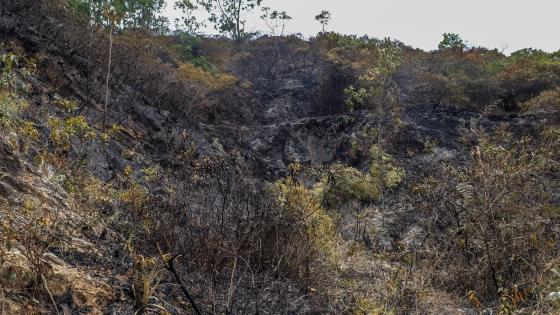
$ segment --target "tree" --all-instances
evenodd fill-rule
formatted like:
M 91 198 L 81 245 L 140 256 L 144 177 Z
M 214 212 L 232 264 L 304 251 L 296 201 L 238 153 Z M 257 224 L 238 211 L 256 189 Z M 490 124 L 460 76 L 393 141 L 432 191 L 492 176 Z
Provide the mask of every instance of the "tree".
M 137 28 L 142 28 L 159 33 L 164 33 L 167 29 L 167 18 L 161 14 L 165 5 L 165 0 L 67 0 L 69 7 L 79 14 L 87 17 L 93 24 L 107 27 L 111 27 L 111 22 L 107 20 L 105 14 L 106 8 L 111 8 L 112 11 L 123 17 L 114 28 L 124 28 L 128 27 Z
M 445 33 L 444 32 L 442 41 L 438 44 L 438 48 L 441 50 L 454 48 L 455 49 L 459 49 L 463 50 L 466 46 L 466 44 L 463 40 L 458 34 L 452 33 Z
M 315 20 L 319 21 L 322 26 L 322 31 L 325 32 L 325 29 L 332 17 L 331 13 L 329 11 L 323 10 L 321 13 L 316 16 L 315 15 Z
M 245 27 L 246 21 L 241 13 L 252 11 L 255 7 L 260 6 L 262 0 L 198 0 L 198 3 L 203 6 L 210 15 L 209 21 L 213 23 L 216 30 L 228 35 L 235 40 L 239 40 L 243 38 L 245 34 Z
M 271 31 L 272 36 L 276 36 L 277 30 L 281 27 L 280 36 L 283 36 L 285 30 L 286 22 L 292 19 L 285 11 L 280 12 L 276 10 L 272 11 L 269 7 L 262 7 L 263 14 L 260 18 L 265 22 L 267 26 Z
M 379 179 L 384 179 L 388 174 L 387 166 L 385 162 L 386 156 L 384 149 L 384 144 L 391 134 L 395 134 L 399 127 L 400 113 L 401 109 L 397 90 L 398 86 L 393 77 L 395 73 L 403 63 L 403 54 L 398 42 L 385 39 L 378 46 L 375 60 L 372 66 L 366 70 L 364 74 L 360 76 L 359 81 L 360 86 L 356 87 L 352 85 L 344 90 L 347 97 L 346 104 L 350 110 L 365 106 L 373 107 L 376 110 L 377 122 L 375 138 L 376 143 L 375 148 L 372 148 L 372 161 L 371 173 L 376 175 Z M 379 198 L 381 211 L 384 212 L 385 206 L 385 190 L 383 185 L 380 185 Z
M 194 14 L 198 7 L 194 1 L 190 0 L 177 0 L 175 3 L 175 9 L 179 9 L 183 13 L 182 17 L 175 20 L 177 29 L 181 29 L 188 34 L 192 35 L 197 33 L 200 27 L 204 26 L 204 22 L 199 22 Z

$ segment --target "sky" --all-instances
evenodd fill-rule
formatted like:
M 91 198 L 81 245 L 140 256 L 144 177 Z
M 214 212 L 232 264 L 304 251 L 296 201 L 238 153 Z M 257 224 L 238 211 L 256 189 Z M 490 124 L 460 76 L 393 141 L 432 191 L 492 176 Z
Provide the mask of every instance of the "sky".
M 508 53 L 524 48 L 536 48 L 551 52 L 560 50 L 560 0 L 264 0 L 263 5 L 275 10 L 286 11 L 294 19 L 285 26 L 288 33 L 301 33 L 306 36 L 316 35 L 322 26 L 313 18 L 322 10 L 331 11 L 332 19 L 327 30 L 346 34 L 367 35 L 378 38 L 390 37 L 411 46 L 428 50 L 435 50 L 444 32 L 457 33 L 472 46 L 481 46 L 498 49 Z M 259 17 L 262 13 L 258 10 L 246 15 L 247 23 L 246 30 L 267 30 Z M 181 14 L 172 8 L 175 0 L 167 0 L 166 14 L 172 21 Z M 213 31 L 208 27 L 207 32 Z

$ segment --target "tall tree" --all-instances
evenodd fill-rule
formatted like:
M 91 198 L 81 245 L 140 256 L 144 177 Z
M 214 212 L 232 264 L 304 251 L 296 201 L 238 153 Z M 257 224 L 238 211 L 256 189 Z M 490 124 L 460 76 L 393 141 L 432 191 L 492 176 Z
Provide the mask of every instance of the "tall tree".
M 331 13 L 329 11 L 325 10 L 324 9 L 321 13 L 316 16 L 315 15 L 315 20 L 319 21 L 322 26 L 322 31 L 325 32 L 326 27 L 330 21 L 332 17 Z
M 222 33 L 231 36 L 234 40 L 239 40 L 243 38 L 245 34 L 245 27 L 246 21 L 243 15 L 244 12 L 249 12 L 261 4 L 263 0 L 198 0 L 198 3 L 203 6 L 210 15 L 209 21 L 213 23 L 216 30 L 220 31 Z

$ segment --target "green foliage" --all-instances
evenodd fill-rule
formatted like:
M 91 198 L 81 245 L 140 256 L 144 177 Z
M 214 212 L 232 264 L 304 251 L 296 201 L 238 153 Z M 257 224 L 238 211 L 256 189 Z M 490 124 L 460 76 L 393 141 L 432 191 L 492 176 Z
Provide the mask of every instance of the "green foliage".
M 92 16 L 92 12 L 95 8 L 93 5 L 92 1 L 88 0 L 67 0 L 67 2 L 69 6 L 76 14 L 87 17 L 91 17 Z
M 438 44 L 438 48 L 441 50 L 448 49 L 458 49 L 462 50 L 466 47 L 466 43 L 463 40 L 458 34 L 452 33 L 445 33 L 444 32 L 442 41 Z
M 14 53 L 8 52 L 9 53 L 4 53 L 0 56 L 0 60 L 2 68 L 2 76 L 0 82 L 0 89 L 10 91 L 14 89 L 16 85 L 16 68 L 19 63 L 19 59 Z
M 19 96 L 19 92 L 25 89 L 25 85 L 21 80 L 20 76 L 24 77 L 28 74 L 28 70 L 24 68 L 18 69 L 19 65 L 19 59 L 16 54 L 9 52 L 0 55 L 1 76 L 0 79 L 0 127 L 12 129 L 17 128 L 17 127 L 21 120 L 21 114 L 28 106 L 27 102 Z
M 552 53 L 548 53 L 539 49 L 527 48 L 523 49 L 513 52 L 508 59 L 517 61 L 522 60 L 532 60 L 542 64 L 543 63 L 560 64 L 560 51 Z
M 373 50 L 377 48 L 380 42 L 380 40 L 366 36 L 359 37 L 355 35 L 347 35 L 334 32 L 330 32 L 326 33 L 322 33 L 317 36 L 317 40 L 326 42 L 329 49 L 342 48 L 348 49 L 363 50 Z
M 378 179 L 368 174 L 364 174 L 355 168 L 343 166 L 339 164 L 334 164 L 329 170 L 327 179 L 323 182 L 324 188 L 324 197 L 328 204 L 335 205 L 348 200 L 357 200 L 367 202 L 371 202 L 377 200 L 380 188 Z
M 198 3 L 210 14 L 209 21 L 214 24 L 214 28 L 223 34 L 227 35 L 236 40 L 240 40 L 247 35 L 245 32 L 246 21 L 243 17 L 243 13 L 252 11 L 256 7 L 261 5 L 262 0 L 198 0 Z
M 357 86 L 353 85 L 345 88 L 344 92 L 346 96 L 346 105 L 349 110 L 353 110 L 362 107 L 373 107 L 377 106 L 380 110 L 386 107 L 395 107 L 396 103 L 395 94 L 396 85 L 393 79 L 393 75 L 401 65 L 403 61 L 402 50 L 397 42 L 386 39 L 375 44 L 375 59 L 369 66 L 360 76 Z
M 64 119 L 56 117 L 50 117 L 48 121 L 48 125 L 50 129 L 50 135 L 49 137 L 55 146 L 64 149 L 69 149 L 72 139 L 76 137 L 86 139 L 91 139 L 95 137 L 95 133 L 90 128 L 84 116 L 74 116 Z
M 361 107 L 365 104 L 368 97 L 368 91 L 363 87 L 358 89 L 352 85 L 344 89 L 344 93 L 346 97 L 345 103 L 348 111 L 353 111 L 357 108 Z
M 296 234 L 292 236 L 296 238 L 292 242 L 296 247 L 292 253 L 285 253 L 293 256 L 288 258 L 288 264 L 293 264 L 292 268 L 299 269 L 301 274 L 303 267 L 312 268 L 311 264 L 316 265 L 319 260 L 332 264 L 336 264 L 340 257 L 337 249 L 338 237 L 334 220 L 321 205 L 319 196 L 315 194 L 310 190 L 299 184 L 294 177 L 289 177 L 279 181 L 275 185 L 275 189 L 276 195 L 281 206 L 287 213 L 289 217 L 296 221 L 302 230 L 295 232 L 301 235 Z
M 117 26 L 123 28 L 142 28 L 150 30 L 157 33 L 163 33 L 167 31 L 168 20 L 162 15 L 162 11 L 165 5 L 165 0 L 67 0 L 68 6 L 78 14 L 87 17 L 93 24 L 108 26 L 112 23 L 109 18 L 107 12 L 112 12 L 113 15 L 123 17 Z
M 204 23 L 199 21 L 194 14 L 198 8 L 197 3 L 191 0 L 177 0 L 175 3 L 175 9 L 181 10 L 182 14 L 181 18 L 177 18 L 175 21 L 177 29 L 181 30 L 187 34 L 192 35 L 196 34 L 200 28 L 204 26 Z
M 371 81 L 376 80 L 385 81 L 390 80 L 392 76 L 402 64 L 403 60 L 403 53 L 398 42 L 392 41 L 389 39 L 385 39 L 378 44 L 377 51 L 377 57 L 373 66 L 365 72 L 367 73 L 360 78 L 365 81 Z
M 329 23 L 332 17 L 331 13 L 329 11 L 325 10 L 324 10 L 319 13 L 319 14 L 315 16 L 315 20 L 317 20 L 322 26 L 322 30 L 324 34 L 326 27 Z
M 17 127 L 21 120 L 21 114 L 28 105 L 26 101 L 17 97 L 4 92 L 0 92 L 0 126 L 4 128 L 13 129 Z
M 383 178 L 383 182 L 386 187 L 392 189 L 397 187 L 401 183 L 405 176 L 405 172 L 402 168 L 397 166 L 393 157 L 386 153 L 381 151 L 377 145 L 374 145 L 370 150 L 372 161 L 369 172 L 372 177 L 377 178 Z
M 354 303 L 354 308 L 352 312 L 353 315 L 379 315 L 383 314 L 387 315 L 391 315 L 394 313 L 391 311 L 387 311 L 383 305 L 379 305 L 379 302 L 374 300 L 363 297 L 357 297 Z
M 218 68 L 207 59 L 202 53 L 201 40 L 199 37 L 193 36 L 186 33 L 181 33 L 176 36 L 178 44 L 175 45 L 175 48 L 179 55 L 179 59 L 184 62 L 190 63 L 195 66 L 200 68 L 207 72 L 214 74 L 218 73 Z
M 377 146 L 374 145 L 370 151 L 372 160 L 369 172 L 365 174 L 352 167 L 336 164 L 330 167 L 325 177 L 317 189 L 322 193 L 325 200 L 329 205 L 336 205 L 349 200 L 356 200 L 366 202 L 370 202 L 377 201 L 380 196 L 380 190 L 386 187 L 391 189 L 395 188 L 401 183 L 405 176 L 405 170 L 396 165 L 395 159 L 388 154 L 384 153 L 381 154 Z
M 167 18 L 162 15 L 162 12 L 165 6 L 165 0 L 127 0 L 125 3 L 125 9 L 127 13 L 124 23 L 125 27 L 142 28 L 151 30 L 157 33 L 163 33 L 167 31 Z
M 534 49 L 525 49 L 515 52 L 510 56 L 506 56 L 495 49 L 491 50 L 483 48 L 467 48 L 462 45 L 457 45 L 462 49 L 451 49 L 447 47 L 434 53 L 435 59 L 426 55 L 421 58 L 413 57 L 410 66 L 414 67 L 413 73 L 417 73 L 416 80 L 418 84 L 416 88 L 417 97 L 424 102 L 435 104 L 482 110 L 490 109 L 511 111 L 519 109 L 523 103 L 543 91 L 554 88 L 560 80 L 560 64 L 557 53 L 548 53 Z
M 78 107 L 77 103 L 75 100 L 63 99 L 59 99 L 54 102 L 55 104 L 56 105 L 62 109 L 67 112 L 71 112 L 75 111 Z

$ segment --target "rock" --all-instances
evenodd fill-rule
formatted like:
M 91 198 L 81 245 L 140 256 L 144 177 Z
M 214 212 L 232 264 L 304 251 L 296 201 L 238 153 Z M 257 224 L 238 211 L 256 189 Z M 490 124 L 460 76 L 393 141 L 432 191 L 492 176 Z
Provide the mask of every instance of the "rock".
M 7 253 L 6 257 L 2 257 L 6 260 L 0 266 L 0 287 L 11 289 L 27 287 L 32 284 L 34 278 L 33 274 L 31 270 L 28 266 L 26 259 L 23 255 L 19 250 L 13 250 Z
M 7 143 L 3 140 L 0 140 L 0 168 L 7 172 L 13 173 L 21 169 L 21 163 L 19 159 L 15 154 L 12 147 Z
M 66 264 L 64 261 L 55 255 L 51 253 L 45 253 L 42 258 L 43 262 L 47 263 L 48 264 L 52 266 L 50 267 L 57 266 L 65 266 Z
M 52 264 L 53 272 L 47 279 L 48 286 L 53 296 L 58 297 L 70 294 L 71 306 L 90 308 L 90 314 L 103 314 L 103 310 L 113 299 L 113 294 L 111 288 L 101 279 L 94 279 L 87 274 L 64 263 L 61 265 L 59 264 L 62 260 L 54 258 L 55 263 Z
M 71 247 L 75 249 L 77 252 L 86 253 L 97 252 L 96 247 L 95 245 L 88 241 L 80 238 L 73 237 L 71 241 Z
M 12 315 L 22 315 L 35 314 L 39 313 L 37 312 L 27 305 L 24 304 L 20 302 L 16 302 L 9 298 L 0 296 L 0 310 L 1 314 Z
M 560 292 L 550 292 L 548 295 L 548 299 L 555 301 L 556 301 L 560 300 Z
M 60 309 L 62 310 L 62 314 L 65 315 L 71 315 L 72 313 L 71 309 L 68 304 L 64 303 L 60 305 Z

